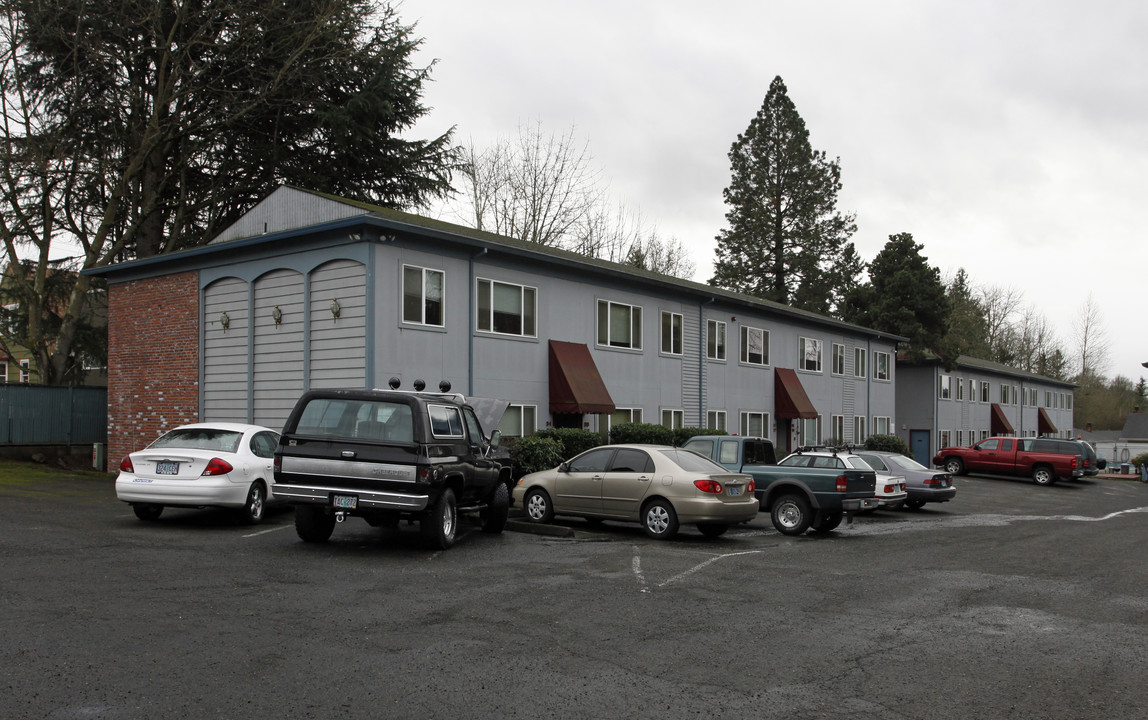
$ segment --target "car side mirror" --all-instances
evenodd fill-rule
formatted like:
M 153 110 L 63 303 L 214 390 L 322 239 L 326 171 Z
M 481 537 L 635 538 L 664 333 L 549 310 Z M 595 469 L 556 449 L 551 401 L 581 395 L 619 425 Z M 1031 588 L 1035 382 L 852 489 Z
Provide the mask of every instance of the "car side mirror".
M 496 448 L 499 446 L 501 438 L 501 432 L 498 430 L 494 430 L 491 435 L 489 442 L 489 444 L 492 448 Z
M 563 473 L 569 472 L 568 464 L 566 462 L 562 462 L 558 467 L 558 472 Z

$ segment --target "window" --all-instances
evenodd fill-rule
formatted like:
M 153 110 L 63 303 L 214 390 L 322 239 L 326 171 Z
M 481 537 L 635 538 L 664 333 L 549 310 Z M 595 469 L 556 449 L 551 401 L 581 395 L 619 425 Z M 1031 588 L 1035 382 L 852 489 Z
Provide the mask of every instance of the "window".
M 480 331 L 529 337 L 536 337 L 536 288 L 528 287 L 489 280 L 479 279 L 477 283 L 478 305 L 477 329 Z
M 939 430 L 939 447 L 944 448 L 951 447 L 952 432 L 949 430 Z
M 854 349 L 854 360 L 855 364 L 854 369 L 854 376 L 860 378 L 866 377 L 866 366 L 867 352 L 865 348 L 858 348 L 860 347 Z
M 989 437 L 989 430 L 985 429 L 980 431 L 980 437 L 982 440 Z
M 1052 395 L 1051 391 L 1045 391 L 1045 402 L 1044 406 L 1047 408 L 1052 408 Z
M 635 449 L 622 448 L 618 450 L 610 465 L 610 473 L 651 473 L 654 468 L 653 461 L 646 452 Z
M 978 399 L 977 386 L 977 381 L 974 379 L 968 379 L 968 393 L 970 402 L 976 403 Z
M 965 447 L 965 442 L 964 437 L 965 431 L 961 429 L 955 430 L 955 437 L 956 447 Z
M 980 401 L 987 404 L 991 402 L 990 393 L 992 384 L 987 381 L 980 381 Z
M 681 355 L 683 351 L 683 332 L 682 328 L 683 316 L 678 313 L 662 311 L 661 316 L 661 352 L 666 354 Z
M 7 383 L 8 373 L 8 364 L 5 360 L 4 362 L 0 362 L 0 383 Z
M 858 445 L 868 439 L 866 429 L 866 418 L 863 416 L 854 416 L 854 427 L 853 442 Z
M 1074 397 L 1072 393 L 1066 393 L 1065 397 L 1066 401 L 1065 409 L 1069 410 L 1073 410 L 1073 397 Z
M 879 435 L 886 435 L 890 434 L 890 417 L 886 416 L 873 416 L 873 426 L 874 434 Z
M 890 379 L 890 369 L 889 364 L 891 355 L 887 352 L 874 351 L 874 379 L 886 381 Z
M 821 441 L 822 429 L 822 416 L 816 418 L 802 419 L 799 424 L 799 445 L 804 446 L 817 444 Z
M 683 427 L 684 423 L 684 414 L 682 410 L 672 409 L 663 409 L 661 422 L 662 426 L 672 429 L 677 429 Z
M 832 344 L 832 375 L 845 375 L 845 346 L 842 344 Z
M 798 367 L 802 370 L 816 372 L 821 372 L 822 368 L 822 341 L 819 340 L 801 337 L 799 340 L 799 350 Z
M 1000 404 L 1005 405 L 1010 404 L 1011 396 L 1011 392 L 1012 388 L 1007 385 L 1002 383 L 1000 386 Z
M 506 437 L 524 437 L 533 434 L 537 428 L 537 407 L 532 405 L 520 405 L 512 404 L 507 407 L 497 429 Z
M 30 359 L 21 359 L 19 362 L 20 371 L 19 380 L 20 383 L 30 383 Z
M 831 415 L 831 432 L 833 441 L 841 444 L 845 443 L 845 430 L 844 415 Z
M 450 406 L 428 405 L 428 412 L 431 424 L 432 433 L 435 437 L 464 438 L 462 417 L 458 407 Z
M 443 314 L 443 301 L 444 273 L 441 271 L 411 266 L 403 266 L 403 322 L 442 327 L 444 323 Z
M 619 424 L 630 423 L 641 423 L 643 416 L 641 408 L 616 408 L 615 412 L 609 416 L 609 428 Z
M 716 411 L 708 411 L 706 426 L 708 428 L 722 431 L 726 431 L 726 411 L 722 410 Z
M 951 376 L 941 374 L 938 379 L 939 381 L 938 385 L 939 387 L 938 395 L 939 399 L 946 400 L 951 399 L 951 388 L 952 380 Z
M 740 413 L 739 434 L 748 437 L 768 437 L 769 426 L 770 422 L 769 417 L 769 413 L 765 412 L 749 411 L 744 411 Z
M 961 401 L 965 400 L 965 383 L 963 379 L 957 378 L 955 382 L 956 400 Z
M 610 459 L 615 452 L 614 448 L 603 448 L 601 449 L 592 449 L 575 458 L 568 463 L 568 472 L 573 473 L 596 472 L 604 472 Z
M 641 307 L 607 301 L 598 300 L 598 323 L 597 344 L 604 346 L 640 350 L 642 346 L 642 311 Z
M 758 328 L 741 326 L 741 350 L 740 360 L 743 364 L 764 365 L 769 365 L 769 332 Z
M 726 323 L 721 321 L 711 320 L 707 320 L 707 343 L 706 358 L 716 360 L 726 360 Z

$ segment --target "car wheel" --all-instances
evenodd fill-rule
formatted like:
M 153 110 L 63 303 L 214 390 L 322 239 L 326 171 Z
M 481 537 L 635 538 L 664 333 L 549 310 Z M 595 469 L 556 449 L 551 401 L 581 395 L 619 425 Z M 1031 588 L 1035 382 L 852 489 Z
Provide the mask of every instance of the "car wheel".
M 425 541 L 433 548 L 444 550 L 449 548 L 454 544 L 457 527 L 457 512 L 454 494 L 450 488 L 445 488 L 427 515 L 420 522 L 420 531 Z
M 164 508 L 162 505 L 150 504 L 137 504 L 132 504 L 132 509 L 138 519 L 145 521 L 154 521 L 158 520 L 162 513 Z
M 953 475 L 960 475 L 964 474 L 964 462 L 959 458 L 949 458 L 944 465 L 946 471 Z
M 298 535 L 303 541 L 311 543 L 323 543 L 329 539 L 336 523 L 335 517 L 332 513 L 326 512 L 325 508 L 312 505 L 295 505 L 295 527 Z
M 659 498 L 648 503 L 642 512 L 643 522 L 647 535 L 655 539 L 669 539 L 676 535 L 679 525 L 676 513 L 672 506 L 668 501 Z
M 545 490 L 538 488 L 533 488 L 526 493 L 524 503 L 527 519 L 532 522 L 537 523 L 548 523 L 554 518 L 554 512 L 552 502 Z
M 819 518 L 811 524 L 811 528 L 814 532 L 823 533 L 829 532 L 837 528 L 843 520 L 843 511 L 822 513 Z
M 702 535 L 709 538 L 715 538 L 725 534 L 729 527 L 727 524 L 701 523 L 696 527 Z
M 1032 477 L 1034 482 L 1039 485 L 1044 486 L 1050 485 L 1055 482 L 1056 476 L 1048 466 L 1038 466 L 1033 469 Z
M 786 494 L 776 500 L 771 509 L 771 520 L 776 529 L 783 534 L 794 536 L 803 534 L 811 525 L 812 515 L 810 504 L 804 497 L 794 494 Z
M 507 522 L 509 511 L 509 493 L 505 483 L 499 481 L 488 504 L 480 513 L 481 527 L 482 531 L 488 533 L 501 533 Z
M 906 508 L 915 510 L 920 508 L 925 505 L 925 501 L 917 499 L 905 500 L 905 506 Z
M 257 481 L 252 484 L 249 490 L 246 502 L 242 511 L 242 516 L 245 523 L 252 525 L 258 524 L 263 520 L 266 507 L 266 491 L 262 483 Z

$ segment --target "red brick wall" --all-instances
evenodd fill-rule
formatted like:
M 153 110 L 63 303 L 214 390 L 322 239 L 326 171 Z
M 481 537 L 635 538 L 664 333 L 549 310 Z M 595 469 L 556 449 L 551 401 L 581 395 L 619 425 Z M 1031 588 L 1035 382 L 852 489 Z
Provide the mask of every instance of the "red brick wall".
M 195 271 L 108 285 L 108 471 L 115 471 L 124 455 L 145 446 L 167 429 L 198 420 L 199 396 L 199 319 L 198 276 Z

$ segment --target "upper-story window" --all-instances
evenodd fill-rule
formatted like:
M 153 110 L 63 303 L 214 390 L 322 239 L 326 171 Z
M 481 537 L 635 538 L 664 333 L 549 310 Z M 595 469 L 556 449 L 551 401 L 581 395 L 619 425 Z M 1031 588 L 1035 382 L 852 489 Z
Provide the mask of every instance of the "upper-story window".
M 661 315 L 661 352 L 666 354 L 681 355 L 683 351 L 683 316 L 678 313 L 663 311 Z
M 888 352 L 874 351 L 874 360 L 873 377 L 878 380 L 890 380 L 890 355 Z
M 536 322 L 536 288 L 484 279 L 478 279 L 477 284 L 477 327 L 479 331 L 530 337 L 535 337 L 537 333 Z
M 854 353 L 855 357 L 854 372 L 854 376 L 858 378 L 866 378 L 867 354 L 866 348 L 856 347 Z
M 832 369 L 831 371 L 833 375 L 845 375 L 845 361 L 846 353 L 844 344 L 832 344 Z
M 413 266 L 403 266 L 403 322 L 441 327 L 444 325 L 443 304 L 444 275 L 442 271 Z
M 991 389 L 991 383 L 987 381 L 980 381 L 980 401 L 983 403 L 990 403 L 991 401 L 990 393 Z
M 757 328 L 741 326 L 741 339 L 740 362 L 757 365 L 769 365 L 769 331 Z
M 598 300 L 598 322 L 597 341 L 598 345 L 639 350 L 642 348 L 642 307 L 602 300 Z
M 943 374 L 939 376 L 939 384 L 938 382 L 939 391 L 938 395 L 939 399 L 947 400 L 951 398 L 951 392 L 952 378 L 951 376 Z
M 712 320 L 707 320 L 707 351 L 706 358 L 716 360 L 726 360 L 726 323 L 722 321 Z
M 965 400 L 966 395 L 965 390 L 965 384 L 964 379 L 956 378 L 954 382 L 956 396 L 956 400 L 961 401 Z
M 822 340 L 801 337 L 799 340 L 799 369 L 808 371 L 821 372 L 822 368 Z
M 30 360 L 26 359 L 21 359 L 19 362 L 20 371 L 19 380 L 20 383 L 30 383 Z

